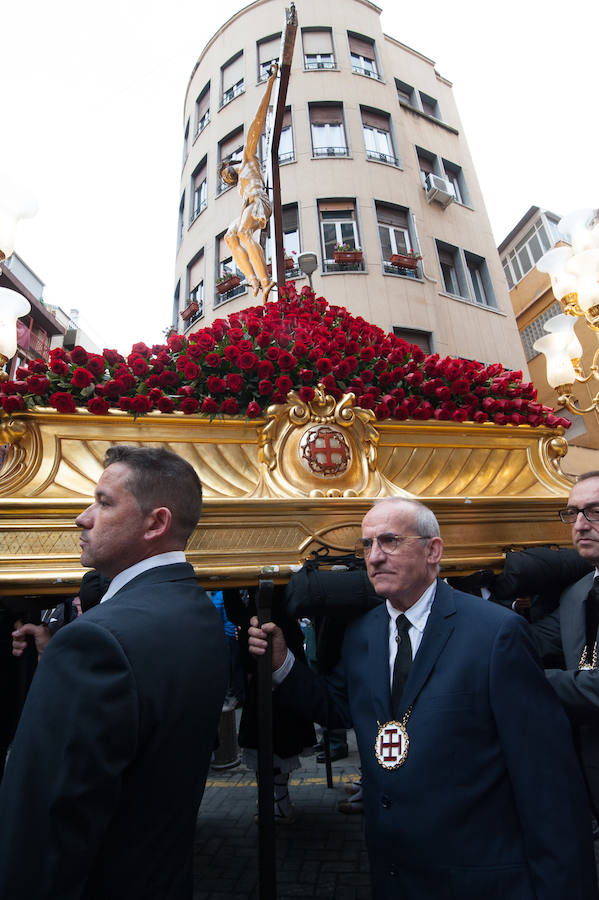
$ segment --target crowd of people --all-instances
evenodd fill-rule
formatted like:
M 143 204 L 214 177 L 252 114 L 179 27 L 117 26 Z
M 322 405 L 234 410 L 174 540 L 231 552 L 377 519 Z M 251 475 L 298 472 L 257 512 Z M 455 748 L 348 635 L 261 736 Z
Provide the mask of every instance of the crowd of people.
M 364 600 L 336 631 L 335 649 L 318 653 L 315 634 L 306 642 L 296 607 L 282 589 L 273 605 L 273 621 L 258 626 L 251 591 L 209 596 L 199 586 L 183 550 L 200 517 L 203 489 L 193 468 L 170 450 L 121 446 L 109 448 L 92 505 L 78 517 L 82 565 L 88 569 L 77 602 L 64 605 L 37 625 L 16 620 L 11 643 L 17 657 L 33 639 L 39 658 L 0 784 L 0 896 L 13 900 L 129 898 L 188 900 L 192 895 L 192 853 L 195 825 L 222 712 L 242 705 L 240 737 L 248 765 L 256 766 L 257 726 L 255 680 L 247 675 L 271 643 L 273 676 L 275 813 L 279 821 L 294 822 L 287 783 L 302 748 L 315 743 L 314 722 L 343 738 L 347 729 L 355 729 L 362 774 L 345 801 L 364 812 L 373 896 L 380 898 L 488 900 L 597 900 L 599 863 L 599 580 L 599 471 L 579 476 L 559 517 L 570 527 L 574 551 L 543 550 L 534 559 L 517 553 L 497 581 L 481 579 L 475 596 L 438 577 L 444 544 L 434 513 L 420 502 L 392 497 L 377 501 L 364 517 L 356 552 L 366 572 L 338 573 L 344 595 Z

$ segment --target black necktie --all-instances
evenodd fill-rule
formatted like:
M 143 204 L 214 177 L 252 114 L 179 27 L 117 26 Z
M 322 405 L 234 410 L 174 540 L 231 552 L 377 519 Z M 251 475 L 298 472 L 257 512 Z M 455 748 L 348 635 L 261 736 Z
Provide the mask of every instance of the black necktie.
M 599 576 L 594 579 L 593 585 L 586 599 L 586 641 L 588 650 L 589 662 L 592 657 L 594 647 L 597 640 L 597 633 L 599 626 Z
M 397 720 L 399 713 L 400 703 L 403 692 L 408 676 L 412 660 L 412 649 L 408 631 L 411 626 L 410 621 L 406 618 L 404 614 L 400 614 L 396 620 L 397 636 L 396 634 L 397 648 L 397 652 L 394 665 L 393 674 L 391 698 L 393 716 Z

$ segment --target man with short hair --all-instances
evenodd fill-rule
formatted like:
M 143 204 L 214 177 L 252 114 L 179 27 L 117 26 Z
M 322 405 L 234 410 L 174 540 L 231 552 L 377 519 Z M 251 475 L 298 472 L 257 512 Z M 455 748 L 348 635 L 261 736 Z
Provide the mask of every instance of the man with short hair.
M 560 699 L 574 729 L 582 766 L 595 819 L 596 839 L 595 854 L 599 873 L 599 772 L 599 670 L 597 664 L 597 648 L 599 621 L 599 480 L 599 471 L 591 471 L 579 476 L 570 493 L 567 507 L 559 512 L 562 522 L 571 525 L 572 541 L 581 558 L 594 565 L 595 569 L 566 589 L 561 595 L 559 605 L 554 612 L 530 626 L 541 657 L 554 656 L 563 657 L 565 669 L 546 669 L 546 676 Z
M 591 900 L 597 896 L 592 857 L 591 818 L 566 718 L 539 665 L 525 623 L 511 611 L 457 591 L 437 578 L 444 546 L 434 514 L 420 503 L 394 498 L 377 502 L 364 518 L 357 551 L 366 557 L 368 575 L 376 593 L 387 600 L 347 627 L 339 665 L 330 676 L 319 678 L 289 655 L 279 631 L 271 622 L 259 628 L 255 619 L 250 630 L 250 647 L 257 657 L 265 652 L 267 635 L 273 634 L 273 661 L 276 702 L 294 706 L 325 726 L 355 728 L 361 760 L 367 838 L 373 894 L 379 900 L 445 900 Z
M 192 849 L 197 812 L 215 739 L 227 678 L 224 636 L 219 614 L 198 583 L 182 552 L 201 514 L 202 486 L 191 464 L 164 448 L 110 447 L 92 504 L 78 518 L 82 565 L 96 568 L 112 580 L 102 602 L 55 635 L 44 652 L 31 686 L 0 790 L 0 896 L 12 900 L 84 900 L 190 900 L 192 892 Z

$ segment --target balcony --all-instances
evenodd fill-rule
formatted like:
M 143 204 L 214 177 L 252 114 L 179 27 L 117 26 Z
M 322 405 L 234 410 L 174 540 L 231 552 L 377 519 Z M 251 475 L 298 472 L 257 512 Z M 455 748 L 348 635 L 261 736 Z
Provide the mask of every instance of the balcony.
M 388 260 L 383 260 L 383 270 L 384 274 L 400 275 L 414 279 L 418 278 L 418 274 L 417 270 L 405 268 L 406 267 L 392 265 Z
M 368 160 L 373 161 L 381 162 L 398 167 L 399 167 L 400 163 L 398 159 L 391 155 L 382 152 L 371 150 L 366 150 L 366 155 Z
M 191 225 L 197 218 L 207 207 L 207 200 L 203 200 L 197 208 L 193 210 L 190 219 L 189 224 Z
M 279 153 L 278 158 L 279 164 L 283 164 L 290 163 L 295 161 L 295 154 L 294 149 L 285 153 Z
M 348 151 L 347 147 L 332 147 L 315 147 L 313 150 L 314 157 L 348 157 Z
M 222 108 L 229 103 L 238 96 L 244 92 L 244 82 L 242 79 L 241 81 L 225 91 L 224 91 L 221 99 L 219 108 L 223 109 Z
M 322 70 L 326 69 L 330 70 L 336 68 L 336 63 L 333 61 L 306 61 L 304 66 L 305 70 Z
M 198 123 L 196 132 L 194 137 L 194 141 L 204 129 L 208 125 L 210 121 L 210 112 L 208 109 L 201 118 Z
M 365 67 L 360 66 L 354 63 L 352 66 L 352 71 L 353 73 L 369 77 L 373 79 L 381 81 L 382 80 L 377 72 Z
M 227 291 L 222 292 L 216 291 L 215 293 L 214 308 L 218 308 L 224 303 L 246 292 L 247 290 L 247 283 L 244 281 L 239 283 Z

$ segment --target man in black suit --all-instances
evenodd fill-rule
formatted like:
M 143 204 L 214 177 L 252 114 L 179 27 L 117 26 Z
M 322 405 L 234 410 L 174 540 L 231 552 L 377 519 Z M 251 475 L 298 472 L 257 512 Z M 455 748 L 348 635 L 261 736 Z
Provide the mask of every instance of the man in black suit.
M 280 631 L 271 623 L 250 627 L 250 649 L 257 657 L 265 652 L 268 634 L 272 634 L 275 699 L 331 727 L 355 727 L 362 766 L 365 820 L 373 893 L 377 900 L 566 900 L 596 900 L 591 839 L 591 818 L 566 718 L 538 663 L 525 622 L 508 610 L 454 590 L 437 577 L 444 546 L 434 514 L 420 503 L 394 498 L 380 501 L 365 515 L 357 551 L 366 557 L 368 574 L 376 594 L 387 599 L 351 624 L 345 632 L 340 663 L 329 676 L 318 678 L 288 653 Z
M 192 849 L 195 824 L 226 687 L 225 645 L 221 619 L 185 560 L 183 550 L 200 516 L 202 492 L 199 479 L 190 464 L 165 449 L 118 446 L 109 448 L 93 504 L 76 519 L 81 532 L 81 562 L 113 579 L 101 603 L 54 636 L 44 653 L 31 686 L 0 789 L 0 896 L 12 900 L 79 900 L 142 900 L 189 900 L 192 893 Z
M 599 873 L 599 760 L 599 670 L 597 660 L 597 648 L 599 621 L 599 518 L 599 470 L 580 475 L 570 494 L 567 507 L 559 512 L 562 522 L 571 525 L 573 543 L 581 558 L 595 567 L 592 571 L 566 589 L 562 594 L 558 608 L 550 615 L 531 625 L 540 655 L 544 657 L 561 656 L 566 667 L 546 669 L 546 676 L 559 697 L 574 728 L 583 770 L 595 818 L 595 854 L 597 869 Z

